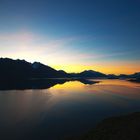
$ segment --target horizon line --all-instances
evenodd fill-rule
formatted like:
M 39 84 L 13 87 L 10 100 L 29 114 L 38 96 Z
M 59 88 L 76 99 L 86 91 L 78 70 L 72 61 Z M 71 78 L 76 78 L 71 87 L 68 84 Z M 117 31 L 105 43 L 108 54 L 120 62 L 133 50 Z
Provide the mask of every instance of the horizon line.
M 68 72 L 62 69 L 57 69 L 52 66 L 48 65 L 38 61 L 34 61 L 32 62 L 25 59 L 16 58 L 18 59 L 16 59 L 8 57 L 0 57 L 0 59 L 10 59 L 16 61 L 16 60 L 25 61 L 32 64 L 36 62 L 42 64 L 46 66 L 48 66 L 58 71 L 62 70 L 63 71 L 69 74 L 74 73 L 80 73 L 84 71 L 88 71 L 92 70 L 93 71 L 102 73 L 108 75 L 117 75 L 115 76 L 124 75 L 129 75 L 137 73 L 139 73 L 139 71 L 136 71 L 130 74 L 123 73 L 117 74 L 112 73 L 108 74 L 100 71 L 97 71 L 93 69 L 86 69 L 82 70 L 79 72 Z

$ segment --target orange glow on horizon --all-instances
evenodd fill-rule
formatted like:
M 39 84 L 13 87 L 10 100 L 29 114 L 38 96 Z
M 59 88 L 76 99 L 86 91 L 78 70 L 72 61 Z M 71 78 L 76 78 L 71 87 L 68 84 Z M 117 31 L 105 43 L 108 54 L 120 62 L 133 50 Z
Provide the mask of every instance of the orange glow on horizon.
M 132 74 L 138 72 L 140 72 L 140 66 L 136 64 L 131 64 L 125 65 L 123 64 L 119 65 L 115 64 L 117 65 L 109 64 L 111 65 L 105 65 L 107 66 L 103 65 L 94 66 L 92 65 L 63 65 L 59 66 L 61 65 L 57 65 L 51 66 L 54 68 L 58 70 L 63 70 L 69 73 L 77 72 L 75 73 L 81 72 L 85 70 L 92 70 L 101 72 L 107 74 L 118 74 L 116 75 L 123 74 Z

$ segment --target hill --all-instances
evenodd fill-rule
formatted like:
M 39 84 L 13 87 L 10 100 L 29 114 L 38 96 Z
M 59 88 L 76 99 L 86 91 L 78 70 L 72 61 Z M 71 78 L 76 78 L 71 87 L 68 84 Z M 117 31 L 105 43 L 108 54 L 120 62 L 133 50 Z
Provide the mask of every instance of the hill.
M 66 73 L 61 71 L 58 71 L 46 65 L 42 64 L 38 62 L 30 63 L 24 60 L 14 60 L 7 58 L 0 58 L 0 76 L 2 80 L 7 79 L 5 80 L 10 79 L 8 80 L 13 79 L 23 79 L 40 78 L 56 78 L 65 77 L 69 77 L 69 74 Z

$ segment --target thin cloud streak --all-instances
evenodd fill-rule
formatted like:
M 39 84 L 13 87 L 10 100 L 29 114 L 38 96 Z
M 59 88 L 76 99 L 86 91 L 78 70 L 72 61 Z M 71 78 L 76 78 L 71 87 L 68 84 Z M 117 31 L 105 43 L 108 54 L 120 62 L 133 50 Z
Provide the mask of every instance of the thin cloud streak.
M 39 61 L 48 65 L 69 64 L 82 64 L 84 65 L 98 63 L 103 61 L 107 58 L 112 58 L 116 57 L 123 56 L 130 54 L 132 52 L 117 52 L 109 53 L 109 52 L 105 54 L 98 52 L 92 52 L 92 51 L 84 53 L 79 49 L 73 50 L 71 48 L 71 43 L 80 41 L 82 38 L 82 36 L 72 37 L 66 37 L 58 39 L 54 39 L 50 38 L 47 36 L 40 36 L 32 33 L 28 31 L 21 31 L 11 34 L 10 33 L 0 34 L 0 42 L 1 40 L 0 47 L 2 48 L 0 54 L 1 57 L 8 57 L 16 59 L 25 59 L 32 62 L 35 61 Z M 83 37 L 83 38 L 87 38 L 85 37 Z

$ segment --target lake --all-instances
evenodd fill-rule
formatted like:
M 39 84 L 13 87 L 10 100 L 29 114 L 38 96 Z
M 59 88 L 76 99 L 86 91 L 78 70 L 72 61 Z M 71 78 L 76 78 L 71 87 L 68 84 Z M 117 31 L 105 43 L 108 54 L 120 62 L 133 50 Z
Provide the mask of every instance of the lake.
M 101 81 L 93 84 L 91 83 L 86 83 L 78 81 L 73 81 L 63 82 L 58 84 L 54 84 L 45 89 L 40 89 L 4 90 L 0 90 L 0 137 L 4 140 L 21 140 L 25 139 L 36 140 L 58 140 L 65 139 L 72 136 L 80 135 L 87 132 L 91 129 L 102 120 L 109 117 L 113 116 L 117 116 L 129 113 L 134 112 L 140 111 L 140 84 L 131 82 L 124 80 L 107 80 L 103 79 L 93 80 L 90 81 Z

